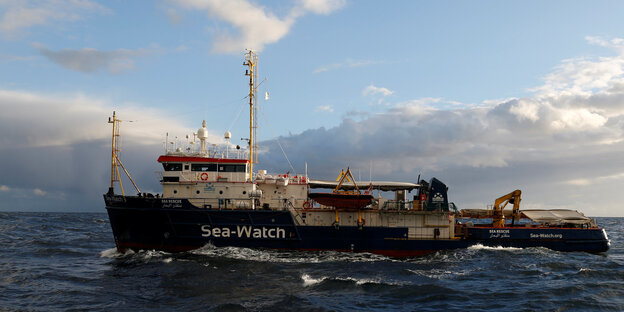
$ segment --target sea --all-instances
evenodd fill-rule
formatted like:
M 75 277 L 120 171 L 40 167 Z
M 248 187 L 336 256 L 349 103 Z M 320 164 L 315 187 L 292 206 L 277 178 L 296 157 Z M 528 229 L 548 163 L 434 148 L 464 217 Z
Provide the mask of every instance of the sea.
M 0 311 L 328 311 L 624 311 L 624 218 L 597 218 L 598 224 L 606 229 L 611 241 L 611 248 L 607 253 L 557 252 L 541 248 L 495 248 L 479 246 L 453 251 L 443 251 L 420 257 L 399 259 L 364 253 L 281 251 L 240 248 L 218 248 L 207 246 L 194 251 L 175 254 L 150 250 L 122 253 L 116 251 L 107 215 L 103 213 L 38 213 L 0 212 Z

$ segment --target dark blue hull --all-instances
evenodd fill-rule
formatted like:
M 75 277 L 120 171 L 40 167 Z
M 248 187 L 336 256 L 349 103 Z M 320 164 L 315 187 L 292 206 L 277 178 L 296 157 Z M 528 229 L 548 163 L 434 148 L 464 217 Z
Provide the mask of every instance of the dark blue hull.
M 467 228 L 467 236 L 454 239 L 408 239 L 408 231 L 407 227 L 333 226 L 296 226 L 290 211 L 256 210 L 232 210 L 200 209 L 192 206 L 187 200 L 134 197 L 104 196 L 117 248 L 121 250 L 153 249 L 174 252 L 196 249 L 208 244 L 220 247 L 230 246 L 239 247 L 302 250 L 330 250 L 360 252 L 366 252 L 401 257 L 422 255 L 440 250 L 464 248 L 477 244 L 492 246 L 525 247 L 543 247 L 564 251 L 577 251 L 602 252 L 608 250 L 608 241 L 603 231 L 599 229 L 580 229 L 567 232 L 563 229 L 512 229 L 506 232 L 507 237 L 493 237 L 488 228 Z
M 543 247 L 559 251 L 567 251 L 606 252 L 609 248 L 610 244 L 605 231 L 598 228 L 541 228 L 511 227 L 505 228 L 476 227 L 472 228 L 467 228 L 466 240 L 477 241 L 486 246 L 519 247 Z

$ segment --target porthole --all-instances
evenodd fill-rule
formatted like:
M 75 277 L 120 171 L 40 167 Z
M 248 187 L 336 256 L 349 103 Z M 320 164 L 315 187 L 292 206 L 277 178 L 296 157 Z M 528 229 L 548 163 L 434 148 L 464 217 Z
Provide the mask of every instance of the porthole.
M 200 194 L 200 191 L 198 190 L 196 190 L 196 194 Z
M 221 190 L 220 189 L 219 194 L 223 194 L 223 191 Z
M 245 191 L 242 192 L 243 196 L 244 195 L 248 193 Z
M 173 190 L 173 194 L 177 194 L 178 191 L 177 190 Z

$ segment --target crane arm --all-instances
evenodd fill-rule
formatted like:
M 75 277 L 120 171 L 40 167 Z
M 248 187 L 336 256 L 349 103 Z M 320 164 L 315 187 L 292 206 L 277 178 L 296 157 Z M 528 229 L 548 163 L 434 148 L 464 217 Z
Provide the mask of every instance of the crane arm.
M 504 219 L 503 210 L 509 203 L 513 204 L 512 217 L 514 220 L 517 216 L 519 211 L 521 198 L 521 190 L 515 190 L 515 191 L 500 197 L 496 199 L 494 204 L 493 211 L 493 227 L 504 227 Z

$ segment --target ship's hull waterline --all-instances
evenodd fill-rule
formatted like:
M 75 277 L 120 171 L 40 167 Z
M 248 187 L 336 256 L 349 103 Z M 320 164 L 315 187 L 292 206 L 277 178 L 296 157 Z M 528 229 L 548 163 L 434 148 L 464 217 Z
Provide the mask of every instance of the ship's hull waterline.
M 609 241 L 602 229 L 528 228 L 465 227 L 465 236 L 457 238 L 411 239 L 408 227 L 393 227 L 360 225 L 350 226 L 336 224 L 329 226 L 297 225 L 290 210 L 234 210 L 204 209 L 193 207 L 184 199 L 175 208 L 166 200 L 157 198 L 125 197 L 116 195 L 112 197 L 106 196 L 107 208 L 117 248 L 121 251 L 130 250 L 160 250 L 168 252 L 179 252 L 197 249 L 209 244 L 218 247 L 238 247 L 317 251 L 322 250 L 353 252 L 367 252 L 396 257 L 418 256 L 442 250 L 465 248 L 475 245 L 511 247 L 544 247 L 559 251 L 605 252 L 609 249 Z

